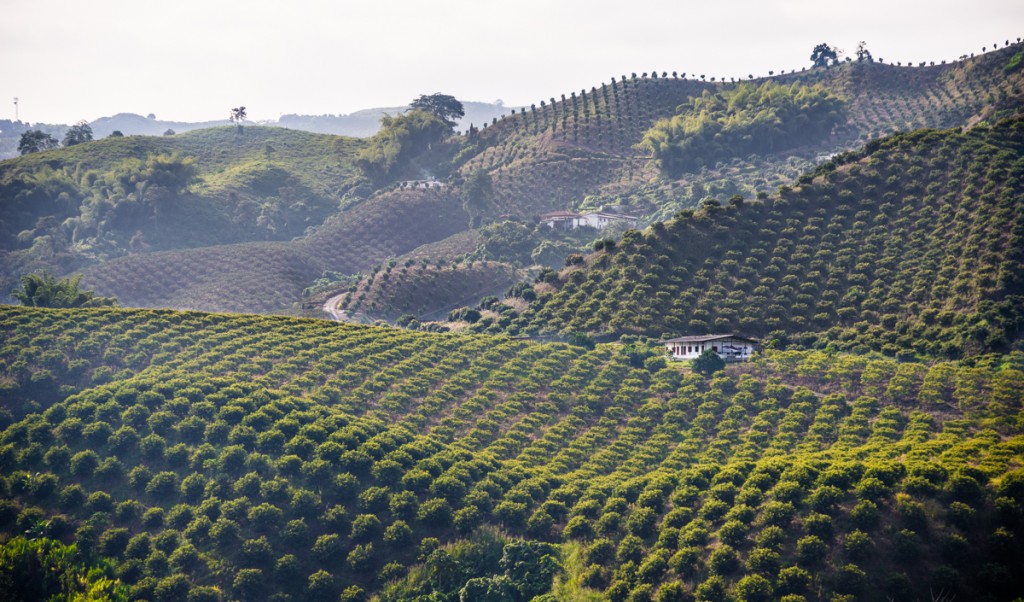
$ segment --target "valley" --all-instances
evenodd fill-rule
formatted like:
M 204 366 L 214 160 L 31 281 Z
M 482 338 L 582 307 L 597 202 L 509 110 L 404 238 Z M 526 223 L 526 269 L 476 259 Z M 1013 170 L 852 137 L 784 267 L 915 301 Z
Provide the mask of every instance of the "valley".
M 950 62 L 894 64 L 872 57 L 861 42 L 854 61 L 824 44 L 814 47 L 816 66 L 742 79 L 662 71 L 623 75 L 464 127 L 470 109 L 448 94 L 421 95 L 406 111 L 385 116 L 365 138 L 254 125 L 245 121 L 162 136 L 109 136 L 0 161 L 0 290 L 12 304 L 0 305 L 0 599 L 180 602 L 499 602 L 851 602 L 856 600 L 1019 601 L 1024 550 L 1024 49 L 1018 38 Z M 287 116 L 311 129 L 337 127 L 343 116 Z

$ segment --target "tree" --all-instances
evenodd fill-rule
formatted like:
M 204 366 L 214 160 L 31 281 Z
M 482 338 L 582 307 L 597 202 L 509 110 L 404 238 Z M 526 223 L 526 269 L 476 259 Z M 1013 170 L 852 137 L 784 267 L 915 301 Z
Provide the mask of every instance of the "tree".
M 4 592 L 4 599 L 25 600 L 77 599 L 82 600 L 127 600 L 127 589 L 120 581 L 112 579 L 108 568 L 88 566 L 84 562 L 81 546 L 64 546 L 60 541 L 45 538 L 33 540 L 17 537 L 0 546 L 0 591 Z
M 67 147 L 90 141 L 93 139 L 93 133 L 91 127 L 83 120 L 70 127 L 63 139 L 62 144 Z
M 113 130 L 109 136 L 110 137 L 124 137 L 124 134 L 119 130 Z
M 247 116 L 245 105 L 230 109 L 230 121 L 236 124 L 238 134 L 241 135 L 243 130 L 243 123 Z
M 381 128 L 369 141 L 367 147 L 360 151 L 356 158 L 355 163 L 366 176 L 379 184 L 397 175 L 403 168 L 407 168 L 410 160 L 430 149 L 434 143 L 441 142 L 450 132 L 450 127 L 439 117 L 426 111 L 415 109 L 397 116 L 384 115 L 381 119 Z
M 810 59 L 815 67 L 827 67 L 830 63 L 834 64 L 838 62 L 838 54 L 835 48 L 830 47 L 825 43 L 821 43 L 814 47 Z
M 493 205 L 493 189 L 491 177 L 484 169 L 478 169 L 469 176 L 463 185 L 461 195 L 463 207 L 469 217 L 469 227 L 472 228 L 480 225 L 480 214 L 485 211 Z
M 24 305 L 34 307 L 67 308 L 117 306 L 116 298 L 98 297 L 91 291 L 84 291 L 79 287 L 80 275 L 58 281 L 55 277 L 47 273 L 39 275 L 30 273 L 21 277 L 21 287 L 12 291 L 12 296 Z
M 856 52 L 858 62 L 873 62 L 874 60 L 872 55 L 866 47 L 866 42 L 861 40 L 858 44 Z
M 696 372 L 708 377 L 715 372 L 725 369 L 725 362 L 718 354 L 708 348 L 696 359 L 692 363 L 692 369 Z
M 446 123 L 450 129 L 454 129 L 456 124 L 455 120 L 464 116 L 464 109 L 462 103 L 452 96 L 439 93 L 429 95 L 422 95 L 410 104 L 410 108 L 424 111 L 432 114 L 438 117 Z
M 52 136 L 39 130 L 28 130 L 22 134 L 18 146 L 18 150 L 21 155 L 29 154 L 57 148 L 59 145 L 58 141 Z
M 576 331 L 569 333 L 566 337 L 566 342 L 571 345 L 582 347 L 589 349 L 595 349 L 595 342 L 592 337 L 583 332 Z
M 175 131 L 174 130 L 169 128 L 162 134 L 165 136 L 173 136 L 175 135 Z

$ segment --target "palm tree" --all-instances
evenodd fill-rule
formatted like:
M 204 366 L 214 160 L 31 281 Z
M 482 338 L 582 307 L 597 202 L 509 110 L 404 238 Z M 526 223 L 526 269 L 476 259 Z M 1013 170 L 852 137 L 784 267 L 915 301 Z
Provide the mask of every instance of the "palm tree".
M 236 124 L 238 134 L 241 135 L 243 128 L 243 123 L 246 117 L 246 107 L 243 106 L 230 109 L 230 120 Z
M 82 290 L 79 285 L 81 276 L 77 275 L 67 279 L 58 280 L 47 272 L 40 275 L 30 273 L 22 276 L 21 281 L 22 286 L 12 291 L 11 295 L 25 306 L 36 307 L 68 308 L 116 306 L 116 299 L 112 298 L 98 297 L 91 291 Z

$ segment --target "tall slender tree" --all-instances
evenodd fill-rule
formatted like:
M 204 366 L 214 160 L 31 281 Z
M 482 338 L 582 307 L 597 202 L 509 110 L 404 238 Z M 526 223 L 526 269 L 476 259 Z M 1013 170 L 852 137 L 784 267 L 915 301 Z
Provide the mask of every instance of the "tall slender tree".
M 243 131 L 243 123 L 247 116 L 245 105 L 230 109 L 230 120 L 236 124 L 238 134 L 241 135 Z

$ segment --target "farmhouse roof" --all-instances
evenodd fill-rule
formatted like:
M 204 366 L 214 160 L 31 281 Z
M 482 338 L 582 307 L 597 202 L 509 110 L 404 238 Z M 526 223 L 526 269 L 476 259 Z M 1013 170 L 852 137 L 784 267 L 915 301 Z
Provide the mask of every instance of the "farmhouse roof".
M 581 217 L 580 214 L 572 212 L 566 211 L 553 211 L 555 212 L 546 213 L 541 216 L 542 220 L 554 219 L 555 218 L 574 218 Z
M 757 339 L 734 334 L 712 334 L 708 335 L 684 336 L 665 340 L 661 343 L 701 343 L 730 338 L 746 341 L 753 343 L 758 343 Z
M 586 214 L 586 216 L 596 216 L 616 220 L 631 220 L 635 221 L 639 219 L 637 217 L 623 214 L 603 212 L 594 212 Z

